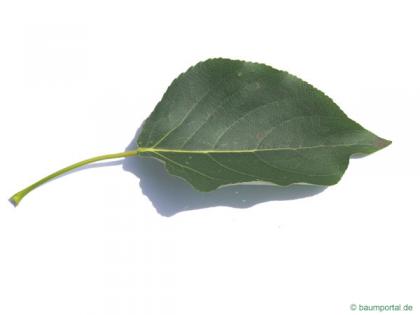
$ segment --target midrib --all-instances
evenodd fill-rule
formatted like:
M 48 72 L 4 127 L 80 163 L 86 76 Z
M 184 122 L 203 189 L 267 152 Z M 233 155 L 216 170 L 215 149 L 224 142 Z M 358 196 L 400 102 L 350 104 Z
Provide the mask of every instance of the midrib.
M 258 149 L 259 148 L 251 149 L 229 150 L 219 150 L 215 149 L 207 150 L 189 150 L 181 149 L 159 148 L 154 147 L 138 148 L 137 151 L 139 153 L 153 152 L 160 153 L 169 153 L 192 154 L 200 154 L 235 153 L 255 153 L 259 152 L 280 151 L 294 151 L 312 149 L 324 148 L 328 148 L 349 147 L 358 145 L 359 146 L 369 146 L 369 144 L 353 143 L 355 144 L 337 144 L 309 146 L 293 147 L 264 148 Z

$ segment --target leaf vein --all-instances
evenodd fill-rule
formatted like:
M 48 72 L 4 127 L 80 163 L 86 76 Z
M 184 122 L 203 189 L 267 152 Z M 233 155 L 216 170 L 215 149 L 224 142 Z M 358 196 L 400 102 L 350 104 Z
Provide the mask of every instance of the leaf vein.
M 242 90 L 250 85 L 255 83 L 256 82 L 251 82 L 251 83 L 241 86 L 223 100 L 214 110 L 200 126 L 186 139 L 182 145 L 180 145 L 181 148 L 186 146 L 185 145 L 197 134 L 197 132 L 203 128 L 218 111 L 222 106 L 226 104 L 228 100 Z
M 254 153 L 259 152 L 282 151 L 293 151 L 313 149 L 332 148 L 339 148 L 357 146 L 363 146 L 372 147 L 372 144 L 356 143 L 351 144 L 330 144 L 309 146 L 291 147 L 281 147 L 261 149 L 249 149 L 227 150 L 188 150 L 165 148 L 145 147 L 141 147 L 136 150 L 140 153 L 147 152 L 161 152 L 180 153 L 197 154 L 218 153 L 222 154 L 231 153 Z
M 216 140 L 215 145 L 214 143 L 213 148 L 216 148 L 219 142 L 228 131 L 232 128 L 241 120 L 247 116 L 251 113 L 263 107 L 268 106 L 275 103 L 278 103 L 278 101 L 270 101 L 272 102 L 265 103 L 250 110 L 245 113 L 236 120 L 229 125 L 221 134 Z
M 184 165 L 173 160 L 162 154 L 156 152 L 152 152 L 155 154 L 161 157 L 165 160 L 176 165 L 180 167 L 191 171 L 209 179 L 219 180 L 223 180 L 222 179 L 213 177 L 203 173 L 191 167 L 187 166 Z
M 253 178 L 254 179 L 259 179 L 259 177 L 250 174 L 244 173 L 243 173 L 226 165 L 218 161 L 213 157 L 212 158 L 211 154 L 207 154 L 210 158 L 212 160 L 217 164 L 223 168 L 241 175 Z
M 200 99 L 194 103 L 190 109 L 189 109 L 185 115 L 177 125 L 166 133 L 166 134 L 162 136 L 162 138 L 157 141 L 153 147 L 155 147 L 165 139 L 183 124 L 188 117 L 194 109 L 198 107 L 206 97 L 208 97 L 213 90 L 223 83 L 227 82 L 227 81 L 223 76 L 222 79 L 217 82 L 214 86 L 210 87 Z
M 255 157 L 264 164 L 268 166 L 281 172 L 286 172 L 298 175 L 306 176 L 321 177 L 332 176 L 337 175 L 337 173 L 325 174 L 315 174 L 303 173 L 288 169 L 282 169 L 269 163 L 261 157 L 256 153 L 254 153 Z

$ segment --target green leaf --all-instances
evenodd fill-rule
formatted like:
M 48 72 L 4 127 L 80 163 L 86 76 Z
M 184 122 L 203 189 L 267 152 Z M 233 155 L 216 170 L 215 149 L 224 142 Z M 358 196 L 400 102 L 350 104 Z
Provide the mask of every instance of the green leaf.
M 284 185 L 295 183 L 307 183 L 321 185 L 332 185 L 338 182 L 347 168 L 350 156 L 355 153 L 369 154 L 389 145 L 390 141 L 380 138 L 347 117 L 331 99 L 311 85 L 292 75 L 262 64 L 226 59 L 210 59 L 194 66 L 174 80 L 146 122 L 138 139 L 138 155 L 157 158 L 165 163 L 167 169 L 171 174 L 184 178 L 200 191 L 210 191 L 224 185 L 258 181 Z
M 369 154 L 389 145 L 390 141 L 378 137 L 347 117 L 331 99 L 307 83 L 294 76 L 262 64 L 226 59 L 210 59 L 194 66 L 174 80 L 155 109 L 145 123 L 137 141 L 138 149 L 124 152 L 101 155 L 77 162 L 42 178 L 13 195 L 9 200 L 16 206 L 30 192 L 45 183 L 69 171 L 94 162 L 137 155 L 156 158 L 164 162 L 169 172 L 188 181 L 198 190 L 209 191 L 225 185 L 247 182 L 265 182 L 281 185 L 296 183 L 306 183 L 322 185 L 331 185 L 337 183 L 347 168 L 350 156 L 355 153 Z

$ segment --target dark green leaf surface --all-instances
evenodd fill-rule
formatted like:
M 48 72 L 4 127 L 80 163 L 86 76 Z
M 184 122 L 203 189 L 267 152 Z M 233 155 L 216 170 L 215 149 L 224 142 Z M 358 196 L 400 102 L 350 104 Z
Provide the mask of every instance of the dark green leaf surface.
M 198 64 L 179 76 L 170 86 L 161 100 L 145 123 L 138 139 L 139 154 L 159 159 L 164 162 L 169 172 L 187 180 L 198 190 L 209 191 L 223 185 L 260 181 L 283 185 L 295 183 L 308 183 L 322 185 L 331 185 L 337 183 L 347 168 L 350 156 L 355 153 L 372 153 L 388 145 L 390 141 L 378 137 L 347 117 L 329 97 L 297 77 L 262 64 L 224 59 L 211 59 Z

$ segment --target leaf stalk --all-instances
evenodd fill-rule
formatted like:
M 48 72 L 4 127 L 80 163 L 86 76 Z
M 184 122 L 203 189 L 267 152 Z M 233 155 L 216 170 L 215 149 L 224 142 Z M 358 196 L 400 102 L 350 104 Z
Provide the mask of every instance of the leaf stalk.
M 8 200 L 16 207 L 24 197 L 30 192 L 36 188 L 49 181 L 55 178 L 72 170 L 94 162 L 111 159 L 122 158 L 137 155 L 140 151 L 140 149 L 131 151 L 127 151 L 118 153 L 102 155 L 90 158 L 73 164 L 59 170 L 39 180 L 20 191 L 11 196 Z

